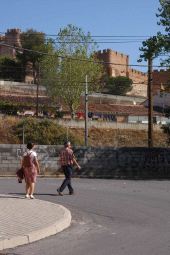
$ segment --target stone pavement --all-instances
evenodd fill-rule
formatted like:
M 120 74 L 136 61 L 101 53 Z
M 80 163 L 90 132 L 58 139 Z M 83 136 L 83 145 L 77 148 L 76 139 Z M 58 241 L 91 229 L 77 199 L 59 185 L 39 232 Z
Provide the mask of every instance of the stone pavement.
M 71 222 L 71 214 L 69 210 L 64 207 L 60 205 L 49 202 L 36 199 L 26 199 L 23 197 L 15 196 L 11 196 L 0 194 L 0 250 L 11 248 L 21 245 L 30 243 L 55 234 L 61 231 L 70 226 Z

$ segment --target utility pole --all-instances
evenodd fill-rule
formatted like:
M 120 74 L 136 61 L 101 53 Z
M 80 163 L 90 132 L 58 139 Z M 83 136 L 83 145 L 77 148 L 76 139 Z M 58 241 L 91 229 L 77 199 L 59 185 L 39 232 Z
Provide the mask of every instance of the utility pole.
M 87 74 L 86 76 L 85 80 L 86 78 L 85 87 L 85 145 L 87 148 L 88 144 L 88 87 L 87 78 Z
M 38 66 L 36 78 L 37 78 L 36 81 L 37 85 L 36 96 L 36 117 L 38 117 L 39 107 L 39 86 L 40 72 L 40 66 L 38 62 Z
M 22 132 L 23 130 L 22 134 L 23 142 L 23 147 L 25 143 L 25 128 L 23 124 L 23 128 Z
M 151 148 L 153 147 L 153 105 L 152 88 L 152 59 L 151 55 L 148 59 L 148 147 Z

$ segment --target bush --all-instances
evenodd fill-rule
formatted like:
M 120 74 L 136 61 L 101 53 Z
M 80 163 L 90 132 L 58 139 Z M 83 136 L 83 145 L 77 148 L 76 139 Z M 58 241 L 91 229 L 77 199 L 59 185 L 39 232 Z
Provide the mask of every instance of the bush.
M 133 81 L 127 77 L 122 76 L 118 76 L 116 77 L 109 77 L 106 81 L 106 87 L 104 88 L 108 89 L 108 93 L 115 95 L 126 95 L 126 93 L 132 90 L 132 85 Z
M 15 134 L 14 128 L 17 124 L 17 119 L 13 117 L 8 117 L 1 119 L 0 124 L 0 144 L 18 144 L 20 142 L 18 138 Z
M 169 124 L 163 125 L 162 128 L 164 132 L 165 133 L 169 135 L 170 135 L 170 122 Z
M 66 139 L 67 135 L 67 130 L 59 125 L 55 122 L 52 120 L 41 120 L 41 121 L 34 118 L 25 118 L 27 119 L 20 120 L 18 124 L 16 125 L 15 129 L 15 133 L 18 138 L 22 144 L 23 134 L 23 129 L 24 131 L 24 139 L 25 143 L 29 142 L 30 141 L 36 143 L 34 144 L 50 145 L 63 144 Z M 69 135 L 69 139 L 72 143 L 76 145 L 82 143 L 74 135 L 70 133 Z
M 161 125 L 163 126 L 161 127 L 163 130 L 166 135 L 167 133 L 167 145 L 170 145 L 170 123 L 169 123 L 165 125 Z

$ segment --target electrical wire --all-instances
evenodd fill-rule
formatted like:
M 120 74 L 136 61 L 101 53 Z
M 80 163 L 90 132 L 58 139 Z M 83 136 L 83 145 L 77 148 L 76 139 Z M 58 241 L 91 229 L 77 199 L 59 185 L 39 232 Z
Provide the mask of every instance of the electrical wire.
M 99 64 L 106 64 L 122 66 L 126 66 L 143 67 L 148 67 L 148 65 L 131 64 L 122 64 L 110 62 L 100 61 L 89 60 L 85 59 L 75 58 L 67 56 L 65 56 L 54 54 L 38 51 L 33 50 L 24 48 L 18 47 L 3 43 L 0 43 L 0 45 L 11 48 L 22 51 L 22 52 L 25 51 L 35 53 L 40 55 L 55 56 L 62 59 L 67 59 L 71 60 L 76 61 L 76 60 L 82 62 L 89 62 Z M 169 66 L 159 65 L 154 65 L 152 66 L 158 68 L 163 67 L 167 67 Z

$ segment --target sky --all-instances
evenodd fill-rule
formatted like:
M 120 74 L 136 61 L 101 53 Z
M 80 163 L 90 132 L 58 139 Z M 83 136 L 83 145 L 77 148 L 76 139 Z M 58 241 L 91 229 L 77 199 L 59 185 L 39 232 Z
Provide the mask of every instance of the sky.
M 90 32 L 92 36 L 113 36 L 115 37 L 96 37 L 95 40 L 100 42 L 98 45 L 98 50 L 108 49 L 109 48 L 129 56 L 129 60 L 130 64 L 136 64 L 140 54 L 139 47 L 142 47 L 142 40 L 150 36 L 156 35 L 156 33 L 162 29 L 157 24 L 158 19 L 156 15 L 159 5 L 159 0 L 78 0 L 0 0 L 0 6 L 1 10 L 0 19 L 0 32 L 5 33 L 7 29 L 18 28 L 25 32 L 29 28 L 49 34 L 57 34 L 59 30 L 70 24 L 72 24 L 82 29 L 84 33 Z M 141 36 L 140 38 L 133 37 L 128 39 L 123 37 L 120 39 L 114 36 Z M 145 72 L 147 68 L 139 67 L 135 67 L 135 69 Z M 153 61 L 153 65 L 159 65 L 159 60 L 157 59 Z M 132 41 L 134 42 L 121 43 L 125 39 L 128 41 Z M 147 64 L 145 61 L 143 64 Z

